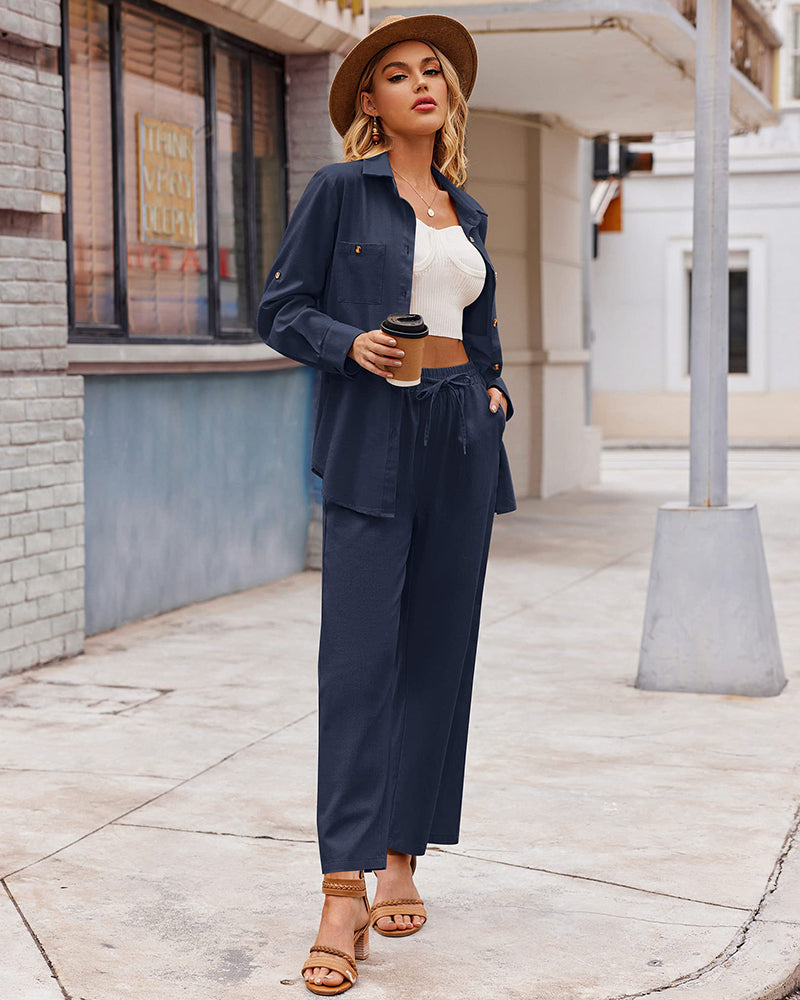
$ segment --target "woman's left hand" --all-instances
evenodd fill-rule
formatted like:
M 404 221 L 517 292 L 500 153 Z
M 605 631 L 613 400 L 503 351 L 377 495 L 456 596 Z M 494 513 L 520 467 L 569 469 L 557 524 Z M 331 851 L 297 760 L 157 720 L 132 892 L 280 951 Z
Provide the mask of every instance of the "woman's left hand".
M 490 400 L 490 408 L 493 412 L 497 412 L 498 405 L 502 406 L 504 416 L 507 416 L 507 401 L 505 396 L 502 391 L 495 387 L 493 387 L 487 390 Z

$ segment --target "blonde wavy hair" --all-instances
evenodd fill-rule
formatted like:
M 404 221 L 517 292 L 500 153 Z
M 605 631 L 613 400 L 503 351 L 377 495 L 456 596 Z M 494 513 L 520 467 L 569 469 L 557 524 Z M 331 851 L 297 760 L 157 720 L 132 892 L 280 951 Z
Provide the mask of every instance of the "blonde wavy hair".
M 434 45 L 426 41 L 439 60 L 447 86 L 448 102 L 445 120 L 435 137 L 432 160 L 434 166 L 455 185 L 461 186 L 466 182 L 468 160 L 464 151 L 464 144 L 468 111 L 457 71 L 450 60 Z M 367 158 L 381 153 L 392 148 L 391 138 L 381 131 L 380 142 L 373 143 L 371 138 L 372 118 L 361 109 L 361 93 L 366 90 L 371 93 L 374 75 L 383 55 L 391 46 L 387 46 L 370 59 L 362 73 L 356 93 L 354 118 L 343 137 L 344 161 Z

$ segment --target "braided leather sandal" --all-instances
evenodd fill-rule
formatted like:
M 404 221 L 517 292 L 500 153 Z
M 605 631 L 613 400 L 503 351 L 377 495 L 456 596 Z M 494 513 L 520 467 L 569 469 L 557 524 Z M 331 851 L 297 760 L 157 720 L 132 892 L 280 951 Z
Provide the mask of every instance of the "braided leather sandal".
M 344 992 L 354 984 L 358 976 L 358 972 L 355 959 L 362 960 L 367 959 L 369 952 L 369 936 L 370 920 L 368 916 L 366 923 L 354 931 L 354 957 L 345 952 L 323 944 L 315 944 L 311 949 L 308 957 L 301 970 L 301 977 L 306 969 L 325 968 L 337 972 L 345 977 L 343 982 L 335 986 L 317 984 L 310 980 L 304 980 L 306 987 L 313 993 L 320 995 L 332 995 Z M 325 895 L 363 897 L 369 909 L 369 902 L 366 891 L 366 882 L 363 869 L 358 879 L 333 879 L 323 878 L 322 890 Z
M 416 898 L 386 900 L 378 904 L 373 904 L 370 909 L 370 922 L 373 929 L 378 933 L 387 937 L 394 937 L 407 936 L 420 930 L 427 920 L 427 913 L 422 899 Z M 422 924 L 402 929 L 386 930 L 377 926 L 377 921 L 383 917 L 392 917 L 396 913 L 422 916 L 424 919 Z M 412 876 L 415 872 L 417 857 L 412 854 L 410 861 Z

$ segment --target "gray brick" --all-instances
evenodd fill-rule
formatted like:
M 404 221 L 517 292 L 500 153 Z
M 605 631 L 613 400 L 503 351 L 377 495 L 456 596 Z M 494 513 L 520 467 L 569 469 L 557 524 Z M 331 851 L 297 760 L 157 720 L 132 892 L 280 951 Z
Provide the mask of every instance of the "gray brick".
M 39 510 L 54 506 L 54 491 L 58 489 L 63 490 L 65 486 L 54 487 L 44 487 L 33 490 L 29 490 L 26 497 L 28 510 Z
M 36 384 L 34 380 L 29 378 L 15 378 L 11 380 L 9 391 L 11 397 L 18 398 L 32 398 L 36 396 Z
M 84 594 L 83 590 L 78 588 L 64 591 L 64 608 L 66 611 L 82 609 L 84 602 Z
M 79 418 L 64 420 L 63 431 L 63 436 L 65 440 L 70 440 L 83 438 L 84 432 L 84 424 L 83 419 Z
M 18 123 L 14 123 L 8 120 L 0 119 L 0 141 L 15 144 L 21 144 L 26 142 L 24 127 Z M 30 143 L 31 147 L 36 144 Z
M 78 526 L 56 529 L 52 531 L 51 549 L 55 550 L 64 549 L 79 544 L 82 540 L 82 529 Z
M 35 512 L 25 512 L 17 514 L 11 516 L 11 534 L 16 535 L 26 535 L 37 530 L 40 527 L 39 520 L 40 515 Z
M 38 521 L 36 525 L 32 530 L 51 530 L 65 526 L 65 508 L 58 507 L 47 510 L 38 511 Z
M 65 557 L 65 568 L 70 569 L 78 567 L 83 567 L 85 563 L 85 555 L 84 546 L 80 545 L 71 549 L 57 550 L 64 553 Z
M 58 592 L 38 599 L 35 605 L 35 609 L 38 616 L 44 618 L 64 614 L 64 596 L 62 592 Z
M 63 389 L 64 396 L 83 395 L 83 375 L 78 375 L 76 376 L 68 376 L 65 381 Z
M 10 657 L 11 669 L 17 671 L 26 669 L 40 662 L 38 648 L 35 644 L 31 646 L 21 646 L 11 651 Z
M 65 645 L 65 636 L 59 635 L 38 644 L 37 654 L 38 662 L 45 663 L 64 655 Z
M 62 589 L 62 573 L 56 572 L 46 574 L 40 574 L 32 578 L 27 581 L 26 594 L 28 600 L 34 599 L 54 593 Z
M 29 645 L 43 641 L 51 637 L 52 633 L 52 623 L 53 619 L 38 619 L 23 625 L 24 644 Z
M 46 620 L 51 623 L 51 636 L 63 635 L 67 633 L 72 632 L 78 627 L 79 619 L 78 612 L 74 611 L 65 613 Z
M 0 516 L 0 539 L 7 538 L 11 533 L 11 518 L 8 514 L 4 516 Z
M 84 644 L 83 625 L 79 629 L 64 636 L 64 651 L 66 656 L 75 656 L 79 654 L 83 651 Z
M 83 504 L 79 504 L 63 508 L 65 516 L 65 526 L 70 526 L 76 524 L 83 524 L 84 522 L 85 513 Z
M 38 556 L 38 573 L 42 575 L 54 573 L 67 569 L 74 568 L 67 566 L 66 552 L 69 550 L 61 549 L 44 553 Z
M 53 488 L 54 502 L 47 506 L 62 506 L 67 507 L 71 505 L 83 502 L 83 483 L 77 484 L 65 484 Z
M 23 421 L 25 417 L 25 401 L 12 399 L 0 399 L 0 421 L 8 423 L 16 421 Z
M 24 537 L 25 556 L 40 555 L 51 550 L 51 541 L 52 537 L 50 532 L 35 532 Z
M 41 421 L 37 426 L 38 432 L 37 440 L 41 442 L 56 441 L 61 440 L 64 435 L 64 422 L 60 420 Z
M 19 559 L 14 562 L 12 568 L 12 579 L 15 584 L 32 578 L 39 575 L 39 556 L 32 556 L 24 559 Z
M 0 651 L 12 650 L 19 646 L 23 645 L 25 642 L 24 630 L 26 626 L 17 626 L 19 627 L 7 629 L 0 631 Z
M 12 627 L 23 625 L 33 621 L 38 617 L 37 606 L 37 602 L 33 601 L 26 601 L 11 608 L 11 621 Z
M 64 442 L 57 442 L 52 445 L 53 451 L 53 460 L 56 462 L 69 462 L 78 461 L 81 457 L 81 446 L 82 442 L 78 439 Z
M 27 502 L 27 495 L 23 492 L 18 492 L 14 493 L 8 493 L 0 495 L 0 515 L 7 514 L 15 514 L 26 510 Z
M 28 287 L 24 282 L 4 281 L 0 285 L 0 302 L 23 303 L 28 300 Z
M 67 397 L 52 401 L 52 416 L 55 418 L 66 418 L 81 417 L 83 412 L 83 401 L 82 397 Z
M 0 540 L 0 561 L 6 561 L 15 560 L 24 556 L 24 539 L 21 537 L 12 537 Z
M 24 582 L 16 582 L 0 585 L 0 606 L 12 606 L 25 601 L 25 594 L 26 586 Z
M 0 71 L 5 75 L 14 77 L 23 80 L 37 80 L 37 73 L 34 67 L 19 63 L 7 61 L 0 59 Z
M 54 401 L 50 399 L 31 399 L 24 402 L 26 416 L 28 420 L 38 421 L 51 419 L 53 416 L 53 407 Z
M 31 445 L 26 449 L 27 465 L 36 465 L 54 462 L 54 445 L 50 443 Z
M 19 444 L 33 443 L 38 440 L 39 430 L 39 425 L 31 421 L 12 424 L 11 429 L 11 437 L 12 443 Z

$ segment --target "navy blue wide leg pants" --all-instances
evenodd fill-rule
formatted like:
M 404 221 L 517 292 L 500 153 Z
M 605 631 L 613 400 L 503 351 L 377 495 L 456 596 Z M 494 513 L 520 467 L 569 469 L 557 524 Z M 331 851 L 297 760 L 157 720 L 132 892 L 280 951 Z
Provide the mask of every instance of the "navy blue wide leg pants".
M 496 500 L 500 444 L 506 420 L 501 407 L 491 412 L 488 393 L 477 369 L 470 363 L 447 368 L 423 369 L 420 386 L 393 390 L 403 394 L 396 513 L 392 519 L 364 514 L 326 500 L 323 505 L 322 608 L 318 667 L 319 744 L 318 749 L 317 828 L 322 872 L 385 868 L 387 848 L 422 856 L 429 843 L 452 844 L 458 842 L 469 718 L 483 587 Z

